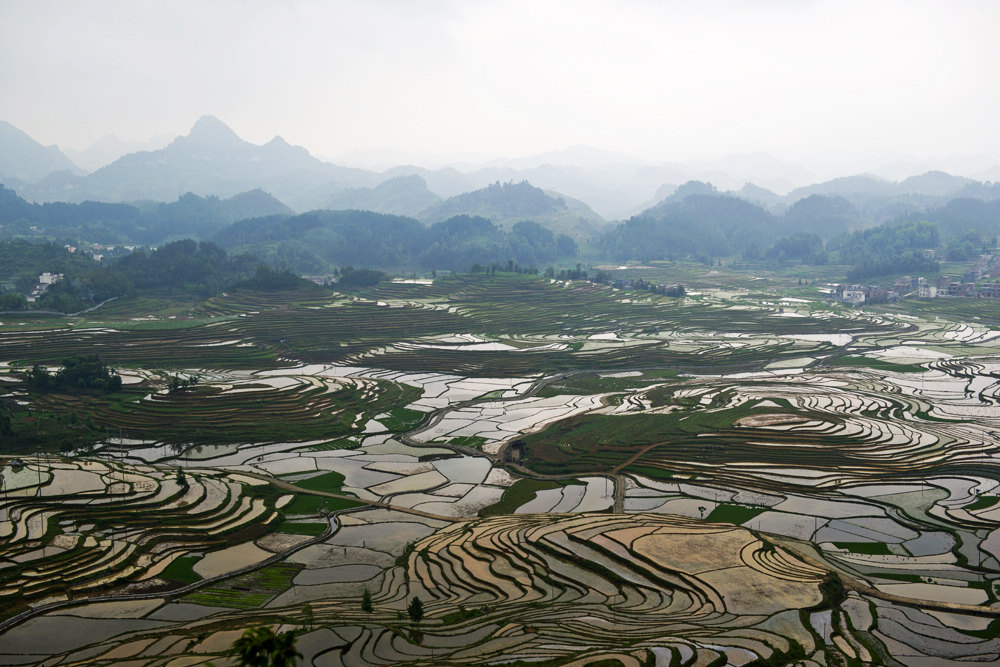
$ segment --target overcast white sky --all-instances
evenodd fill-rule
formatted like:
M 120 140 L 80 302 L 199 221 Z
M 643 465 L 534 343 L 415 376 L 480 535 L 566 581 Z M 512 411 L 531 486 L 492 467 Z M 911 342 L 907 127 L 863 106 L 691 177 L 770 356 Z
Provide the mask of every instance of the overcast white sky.
M 1000 158 L 1000 2 L 992 0 L 775 1 L 464 1 L 378 0 L 304 2 L 96 0 L 0 0 L 0 116 L 44 143 L 83 149 L 106 134 L 144 140 L 159 134 L 184 134 L 201 114 L 215 114 L 248 141 L 261 144 L 277 134 L 318 154 L 335 157 L 351 150 L 390 148 L 438 154 L 514 157 L 583 144 L 660 161 L 702 159 L 758 151 L 806 163 L 882 158 L 896 153 L 921 157 L 976 153 Z

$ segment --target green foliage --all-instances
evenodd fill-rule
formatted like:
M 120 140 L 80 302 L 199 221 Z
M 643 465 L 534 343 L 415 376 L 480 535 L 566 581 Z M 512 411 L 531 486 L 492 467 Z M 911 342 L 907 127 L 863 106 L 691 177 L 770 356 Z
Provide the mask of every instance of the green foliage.
M 53 377 L 45 368 L 37 364 L 33 366 L 27 377 L 28 383 L 37 391 L 43 392 L 54 391 L 74 392 L 85 391 L 96 391 L 104 393 L 112 393 L 122 390 L 122 378 L 105 365 L 97 355 L 74 355 L 63 360 L 62 366 Z
M 788 224 L 800 234 L 814 234 L 824 238 L 828 238 L 847 233 L 850 229 L 861 226 L 862 220 L 856 208 L 844 197 L 814 194 L 796 201 L 786 212 L 784 217 Z
M 762 508 L 755 508 L 736 505 L 724 504 L 720 504 L 709 514 L 706 520 L 710 522 L 722 522 L 740 525 L 755 517 L 764 511 Z
M 387 268 L 414 267 L 460 271 L 474 264 L 484 265 L 506 263 L 509 259 L 525 267 L 562 258 L 573 258 L 577 251 L 575 242 L 567 236 L 553 232 L 533 222 L 520 222 L 509 231 L 501 229 L 485 218 L 459 215 L 427 227 L 414 219 L 365 211 L 315 211 L 291 218 L 242 221 L 219 233 L 214 239 L 226 248 L 252 252 L 264 260 L 305 273 L 332 273 L 336 267 L 362 266 Z M 373 286 L 382 278 L 378 272 L 364 269 L 341 270 L 340 285 L 347 288 Z
M 311 495 L 299 494 L 287 505 L 283 509 L 284 514 L 291 515 L 317 514 L 322 511 L 331 512 L 362 506 L 364 503 L 342 499 Z
M 802 645 L 797 642 L 794 639 L 788 638 L 789 646 L 788 651 L 783 651 L 775 649 L 773 653 L 766 658 L 762 657 L 744 664 L 744 667 L 783 667 L 798 663 L 807 657 L 806 653 Z
M 389 417 L 380 419 L 380 421 L 388 430 L 396 432 L 404 432 L 415 428 L 427 415 L 423 412 L 401 407 L 397 407 L 389 411 Z
M 0 280 L 16 280 L 17 290 L 22 293 L 29 291 L 37 282 L 38 277 L 42 272 L 59 273 L 87 272 L 97 268 L 98 264 L 90 255 L 82 252 L 72 253 L 62 245 L 50 242 L 33 242 L 21 239 L 15 240 L 0 240 Z M 3 196 L 12 192 L 0 186 L 0 224 L 3 224 Z
M 0 412 L 0 444 L 6 445 L 13 437 L 14 431 L 10 416 L 4 412 Z
M 345 480 L 344 475 L 335 471 L 331 471 L 322 474 L 295 482 L 297 486 L 304 489 L 334 493 L 340 493 L 342 485 Z
M 166 580 L 187 584 L 199 581 L 203 578 L 193 570 L 193 566 L 203 557 L 200 556 L 181 556 L 173 560 L 162 572 L 160 576 Z
M 995 183 L 987 186 L 988 191 L 982 192 L 978 198 L 964 197 L 955 197 L 943 206 L 902 217 L 899 222 L 913 222 L 926 221 L 936 225 L 943 237 L 948 239 L 965 237 L 971 230 L 977 230 L 979 235 L 991 238 L 1000 234 L 1000 200 L 997 196 L 998 188 Z
M 566 482 L 547 480 L 537 480 L 529 478 L 519 480 L 505 490 L 499 502 L 479 510 L 479 516 L 483 518 L 514 513 L 517 508 L 534 498 L 537 492 L 545 490 L 555 489 L 566 485 Z
M 183 601 L 206 606 L 219 606 L 237 609 L 252 609 L 261 607 L 276 596 L 289 589 L 295 576 L 302 570 L 302 566 L 288 563 L 278 563 L 209 585 L 183 597 Z
M 949 240 L 945 247 L 946 259 L 949 261 L 966 261 L 974 259 L 981 253 L 987 252 L 985 242 L 978 231 L 974 230 L 969 230 L 963 234 Z
M 16 292 L 5 292 L 0 294 L 0 311 L 22 311 L 27 309 L 28 305 L 27 299 L 23 294 Z
M 939 267 L 937 262 L 924 256 L 923 250 L 937 247 L 939 243 L 937 226 L 923 220 L 896 226 L 884 225 L 854 232 L 836 243 L 829 244 L 828 249 L 837 249 L 841 262 L 852 264 L 847 276 L 849 282 L 896 273 L 936 272 Z
M 258 259 L 245 255 L 230 257 L 220 248 L 213 244 L 186 239 L 167 244 L 153 251 L 138 250 L 122 257 L 105 267 L 86 272 L 70 273 L 49 287 L 39 301 L 40 308 L 68 312 L 76 312 L 114 297 L 135 295 L 136 291 L 147 293 L 151 291 L 182 294 L 192 298 L 202 298 L 211 296 L 236 283 L 248 281 L 268 289 L 289 289 L 288 284 L 302 285 L 301 281 L 293 276 L 260 266 Z
M 259 263 L 248 256 L 230 257 L 219 247 L 213 244 L 187 239 L 166 244 L 152 252 L 137 251 L 120 259 L 111 267 L 121 273 L 139 289 L 156 289 L 177 290 L 207 296 L 218 293 L 224 288 L 249 276 L 258 268 Z
M 446 613 L 441 617 L 441 621 L 445 624 L 453 624 L 463 622 L 481 616 L 484 612 L 483 608 L 479 607 L 470 609 L 465 607 L 464 605 L 460 605 L 459 609 L 455 611 Z
M 835 608 L 839 606 L 843 601 L 847 599 L 847 593 L 839 574 L 835 571 L 831 571 L 824 576 L 818 587 L 824 599 L 815 608 L 807 611 L 816 611 Z
M 275 529 L 275 532 L 298 535 L 319 536 L 327 529 L 327 524 L 315 522 L 295 522 L 288 521 L 280 523 Z
M 698 187 L 689 182 L 673 196 L 603 235 L 595 244 L 601 253 L 618 261 L 670 259 L 687 256 L 717 257 L 730 255 L 739 250 L 767 245 L 786 229 L 781 221 L 759 207 L 736 197 L 718 195 L 711 186 Z
M 550 197 L 542 190 L 533 186 L 526 181 L 502 183 L 498 181 L 482 189 L 461 194 L 443 202 L 430 213 L 436 220 L 463 214 L 468 214 L 509 218 L 527 218 L 552 214 L 565 206 L 565 200 Z
M 371 594 L 368 588 L 365 588 L 362 593 L 361 610 L 369 614 L 373 612 L 374 608 Z
M 407 609 L 407 613 L 409 617 L 415 624 L 419 624 L 424 615 L 423 604 L 418 596 L 414 596 L 408 605 Z
M 303 656 L 295 648 L 295 633 L 291 631 L 276 634 L 270 627 L 247 629 L 241 637 L 234 642 L 232 651 L 235 657 L 239 660 L 239 664 L 248 667 L 287 667 L 295 664 L 295 660 Z
M 259 291 L 283 291 L 299 289 L 306 287 L 318 289 L 318 286 L 286 270 L 279 271 L 265 265 L 261 265 L 256 268 L 253 276 L 234 284 L 235 288 Z
M 972 503 L 962 508 L 967 511 L 973 511 L 985 509 L 992 507 L 998 503 L 1000 503 L 1000 496 L 986 495 L 982 495 Z
M 487 442 L 486 438 L 479 436 L 458 436 L 450 439 L 449 442 L 455 445 L 472 448 L 478 448 Z
M 840 366 L 863 367 L 903 373 L 920 373 L 925 371 L 924 366 L 917 364 L 903 364 L 870 357 L 851 355 L 845 355 L 832 358 L 829 363 L 834 366 Z
M 834 542 L 834 546 L 856 554 L 879 555 L 892 555 L 893 552 L 883 543 L 869 542 Z
M 350 288 L 355 287 L 371 287 L 376 285 L 387 277 L 383 272 L 366 268 L 362 268 L 356 269 L 349 265 L 339 270 L 338 286 Z
M 413 553 L 415 549 L 415 543 L 408 543 L 401 554 L 397 556 L 394 562 L 395 566 L 400 567 L 407 567 L 409 558 Z
M 825 264 L 828 258 L 823 248 L 823 242 L 817 234 L 798 233 L 780 239 L 765 253 L 765 257 L 770 261 L 800 260 L 810 264 Z
M 179 236 L 202 236 L 213 233 L 226 225 L 245 218 L 291 213 L 290 209 L 260 190 L 246 192 L 224 200 L 214 196 L 202 197 L 190 193 L 180 196 L 176 202 L 135 205 L 89 201 L 77 204 L 58 202 L 39 204 L 28 203 L 11 190 L 0 187 L 0 223 L 6 232 L 23 236 L 73 238 L 81 242 L 109 244 L 137 244 L 154 245 Z M 36 271 L 66 272 L 68 267 L 38 267 Z M 0 250 L 0 266 L 9 266 L 4 261 Z

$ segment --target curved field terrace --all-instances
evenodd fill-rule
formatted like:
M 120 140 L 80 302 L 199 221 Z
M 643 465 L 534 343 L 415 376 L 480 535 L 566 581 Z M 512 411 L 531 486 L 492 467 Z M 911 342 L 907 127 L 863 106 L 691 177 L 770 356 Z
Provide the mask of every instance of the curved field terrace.
M 965 665 L 1000 661 L 1000 337 L 984 323 L 846 310 L 800 296 L 708 289 L 684 299 L 518 276 L 474 277 L 375 287 L 361 297 L 230 294 L 214 298 L 181 317 L 6 324 L 0 330 L 0 388 L 17 432 L 69 447 L 4 452 L 0 464 L 0 664 L 225 664 L 227 649 L 245 628 L 263 625 L 296 630 L 304 665 L 416 664 L 819 665 Z M 96 351 L 121 372 L 124 388 L 112 394 L 37 392 L 20 379 L 35 361 L 55 369 L 65 356 Z M 419 623 L 406 614 L 414 597 L 424 604 Z M 365 589 L 373 608 L 361 609 Z

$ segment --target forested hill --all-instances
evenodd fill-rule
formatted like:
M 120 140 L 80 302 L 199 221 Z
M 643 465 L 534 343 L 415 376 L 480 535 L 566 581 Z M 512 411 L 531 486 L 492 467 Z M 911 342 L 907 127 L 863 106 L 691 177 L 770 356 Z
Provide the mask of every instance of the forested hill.
M 609 231 L 594 241 L 597 255 L 618 261 L 667 259 L 692 255 L 707 258 L 738 256 L 754 258 L 783 256 L 789 258 L 810 255 L 817 259 L 822 256 L 822 241 L 836 241 L 827 249 L 834 250 L 842 247 L 842 238 L 863 228 L 871 228 L 862 212 L 848 199 L 838 195 L 812 194 L 797 201 L 781 215 L 776 215 L 755 204 L 727 193 L 720 193 L 707 183 L 691 182 L 682 186 L 671 196 Z M 985 239 L 1000 235 L 1000 200 L 986 201 L 968 198 L 956 198 L 939 207 L 896 216 L 885 224 L 890 227 L 925 221 L 935 224 L 942 243 L 949 244 L 981 237 Z M 786 241 L 779 253 L 775 248 L 776 241 L 794 236 L 815 238 L 798 248 L 790 254 L 791 246 Z M 886 261 L 863 258 L 855 253 L 843 258 L 846 263 L 887 266 Z
M 531 220 L 539 223 L 557 233 L 564 233 L 577 239 L 587 238 L 605 226 L 602 218 L 582 202 L 550 194 L 524 181 L 517 183 L 495 183 L 484 188 L 452 197 L 424 211 L 419 217 L 426 222 L 440 222 L 459 215 L 486 217 L 502 227 L 508 227 L 519 221 Z
M 668 259 L 691 255 L 707 257 L 721 257 L 730 255 L 749 247 L 765 247 L 790 231 L 785 221 L 750 203 L 736 197 L 714 194 L 692 194 L 681 198 L 672 197 L 634 217 L 604 235 L 594 243 L 600 254 L 618 261 Z
M 271 263 L 305 274 L 322 274 L 344 265 L 367 266 L 389 269 L 441 269 L 465 271 L 473 264 L 505 263 L 510 259 L 522 265 L 539 267 L 576 256 L 576 243 L 566 235 L 556 234 L 536 223 L 521 221 L 506 231 L 483 217 L 459 216 L 428 226 L 410 218 L 363 211 L 316 211 L 292 217 L 278 216 L 241 221 L 219 232 L 213 240 L 233 252 L 249 252 Z
M 428 189 L 426 181 L 418 175 L 407 175 L 389 179 L 374 187 L 349 188 L 336 193 L 326 201 L 324 208 L 331 210 L 365 210 L 389 214 L 413 216 L 440 203 L 442 199 Z
M 232 222 L 254 216 L 294 213 L 289 208 L 264 191 L 254 190 L 223 199 L 214 196 L 202 197 L 189 193 L 170 203 L 119 204 L 89 201 L 77 204 L 54 202 L 38 204 L 28 202 L 0 184 L 0 233 L 9 237 L 15 236 L 70 239 L 79 243 L 158 245 L 168 240 L 193 236 L 205 239 Z
M 192 299 L 204 299 L 234 286 L 257 290 L 321 289 L 314 284 L 290 273 L 272 269 L 251 255 L 229 255 L 215 244 L 186 239 L 166 244 L 155 250 L 134 252 L 102 266 L 83 256 L 73 254 L 71 261 L 64 249 L 52 244 L 32 245 L 22 241 L 0 242 L 0 258 L 13 253 L 26 252 L 37 258 L 35 263 L 22 263 L 26 270 L 37 271 L 39 265 L 65 270 L 65 277 L 51 285 L 41 297 L 37 305 L 40 309 L 67 312 L 77 312 L 113 297 L 161 295 Z M 37 278 L 37 273 L 31 273 L 31 283 Z

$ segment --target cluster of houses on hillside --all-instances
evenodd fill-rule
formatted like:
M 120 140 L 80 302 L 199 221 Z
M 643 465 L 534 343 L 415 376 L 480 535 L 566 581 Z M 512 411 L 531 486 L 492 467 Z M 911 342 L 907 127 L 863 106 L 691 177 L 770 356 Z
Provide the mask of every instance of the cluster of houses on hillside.
M 838 300 L 857 306 L 867 303 L 883 303 L 896 301 L 903 295 L 915 295 L 920 298 L 954 297 L 1000 299 L 1000 254 L 983 254 L 977 261 L 975 268 L 964 273 L 961 278 L 944 276 L 929 281 L 923 277 L 903 276 L 896 281 L 892 289 L 868 285 L 836 285 L 835 295 Z
M 670 285 L 654 283 L 641 279 L 611 279 L 601 280 L 596 278 L 592 281 L 610 285 L 616 289 L 632 289 L 645 290 L 653 293 L 670 297 L 682 297 L 686 295 L 686 291 L 683 285 L 676 284 Z
M 29 303 L 35 303 L 45 292 L 53 284 L 64 277 L 62 273 L 55 273 L 44 272 L 39 275 L 37 284 L 33 287 L 29 293 L 24 296 Z
M 838 284 L 834 290 L 835 298 L 854 306 L 859 306 L 866 303 L 883 303 L 896 302 L 902 294 L 897 290 L 890 290 L 886 288 L 872 285 L 850 285 Z

